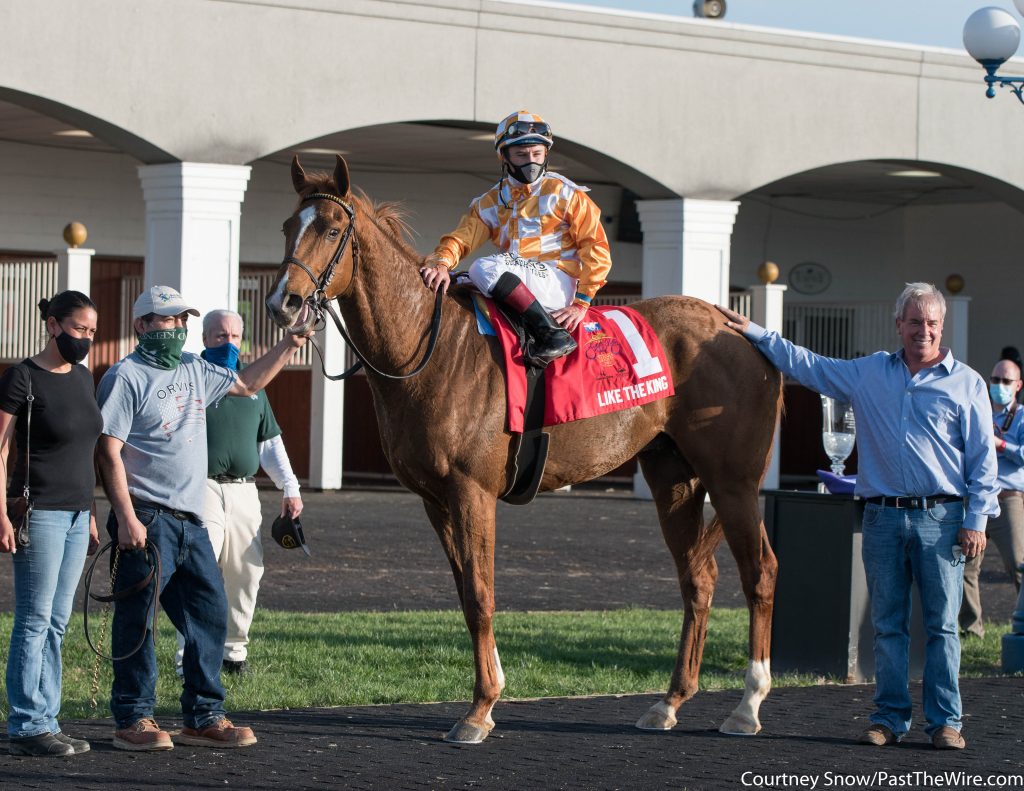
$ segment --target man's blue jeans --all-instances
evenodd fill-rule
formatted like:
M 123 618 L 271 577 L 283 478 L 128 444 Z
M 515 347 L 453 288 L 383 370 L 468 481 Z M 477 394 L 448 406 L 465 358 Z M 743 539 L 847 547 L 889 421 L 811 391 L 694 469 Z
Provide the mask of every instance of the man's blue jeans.
M 15 611 L 6 671 L 6 687 L 9 704 L 8 733 L 11 738 L 25 738 L 60 730 L 57 720 L 61 701 L 62 670 L 61 653 L 62 640 L 72 611 L 74 595 L 80 579 L 88 546 L 89 511 L 35 510 L 32 515 L 29 533 L 31 545 L 13 554 Z
M 923 703 L 928 735 L 946 725 L 960 731 L 962 710 L 958 682 L 960 651 L 957 619 L 963 591 L 963 564 L 955 565 L 952 550 L 965 517 L 963 503 L 955 501 L 924 510 L 898 509 L 868 503 L 864 511 L 862 553 L 871 601 L 876 682 L 875 710 L 869 721 L 886 726 L 899 737 L 911 727 L 912 703 L 908 687 L 909 643 L 912 580 L 918 584 L 927 641 L 923 685 Z
M 135 515 L 147 528 L 147 539 L 159 552 L 161 563 L 160 604 L 174 626 L 185 638 L 183 665 L 184 685 L 180 699 L 185 727 L 201 729 L 224 717 L 224 689 L 220 680 L 223 647 L 226 635 L 227 607 L 222 578 L 205 528 L 197 521 L 180 519 L 164 510 L 138 504 Z M 115 662 L 110 707 L 118 728 L 126 728 L 141 719 L 153 717 L 156 693 L 157 667 L 151 624 L 147 624 L 148 605 L 153 583 L 146 589 L 116 602 L 112 627 L 112 649 L 114 657 L 124 655 L 133 648 L 146 630 L 146 639 L 141 649 L 131 657 Z M 139 582 L 149 574 L 150 566 L 144 551 L 120 551 L 114 590 L 121 590 Z M 106 527 L 113 540 L 117 541 L 117 520 L 112 510 Z

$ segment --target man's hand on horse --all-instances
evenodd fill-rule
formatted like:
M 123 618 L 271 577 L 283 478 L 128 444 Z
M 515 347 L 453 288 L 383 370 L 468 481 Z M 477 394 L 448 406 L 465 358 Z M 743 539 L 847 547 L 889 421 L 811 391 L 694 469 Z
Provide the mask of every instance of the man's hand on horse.
M 421 267 L 419 271 L 425 285 L 431 290 L 436 292 L 440 289 L 444 293 L 446 292 L 451 280 L 449 268 L 444 263 L 434 262 Z
M 726 318 L 725 324 L 732 329 L 736 330 L 741 333 L 745 331 L 749 325 L 750 319 L 726 307 L 716 304 L 715 306 Z
M 583 319 L 586 313 L 587 308 L 579 304 L 573 303 L 552 313 L 552 318 L 562 327 L 570 333 L 574 331 Z

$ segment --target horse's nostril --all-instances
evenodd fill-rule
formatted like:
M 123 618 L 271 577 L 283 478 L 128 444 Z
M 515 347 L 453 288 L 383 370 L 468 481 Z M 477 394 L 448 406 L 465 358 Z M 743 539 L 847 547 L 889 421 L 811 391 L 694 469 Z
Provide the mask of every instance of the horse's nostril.
M 284 302 L 284 307 L 287 312 L 296 312 L 302 307 L 302 297 L 296 294 L 289 294 Z

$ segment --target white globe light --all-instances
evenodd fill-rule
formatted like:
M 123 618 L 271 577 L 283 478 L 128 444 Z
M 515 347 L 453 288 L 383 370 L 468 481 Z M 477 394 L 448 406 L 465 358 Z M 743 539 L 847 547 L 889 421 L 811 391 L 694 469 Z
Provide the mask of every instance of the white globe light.
M 966 21 L 963 32 L 963 43 L 969 54 L 977 61 L 1002 63 L 1016 53 L 1020 42 L 1020 26 L 1010 13 L 997 7 L 985 7 L 974 12 Z M 1024 5 L 1024 0 L 1014 0 L 1019 6 Z
M 1024 0 L 1014 0 L 1014 4 L 1021 15 L 1024 16 Z

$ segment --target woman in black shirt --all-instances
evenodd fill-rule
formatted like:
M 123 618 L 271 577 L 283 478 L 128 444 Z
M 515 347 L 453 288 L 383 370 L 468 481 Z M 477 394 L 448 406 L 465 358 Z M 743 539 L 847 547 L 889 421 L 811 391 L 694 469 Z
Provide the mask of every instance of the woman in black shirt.
M 81 292 L 67 291 L 39 304 L 49 338 L 42 352 L 6 370 L 0 378 L 0 460 L 7 474 L 11 441 L 15 438 L 18 452 L 5 496 L 0 486 L 0 552 L 13 554 L 15 610 L 6 675 L 10 752 L 15 755 L 45 756 L 68 755 L 89 750 L 88 742 L 63 735 L 57 720 L 61 699 L 61 645 L 87 552 L 94 552 L 98 543 L 93 507 L 95 481 L 93 453 L 103 422 L 95 401 L 92 374 L 78 362 L 85 358 L 96 330 L 97 314 L 93 302 Z M 28 546 L 15 546 L 13 527 L 7 513 L 7 499 L 21 496 L 25 480 L 27 446 L 30 452 L 29 477 L 30 497 L 33 505 Z M 27 436 L 29 383 L 32 395 L 31 436 Z

